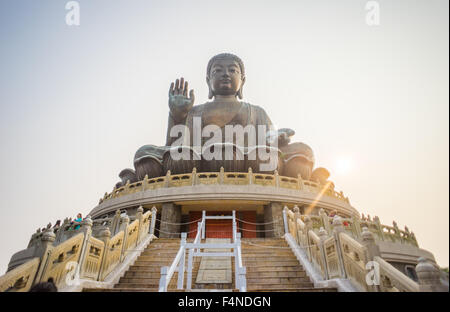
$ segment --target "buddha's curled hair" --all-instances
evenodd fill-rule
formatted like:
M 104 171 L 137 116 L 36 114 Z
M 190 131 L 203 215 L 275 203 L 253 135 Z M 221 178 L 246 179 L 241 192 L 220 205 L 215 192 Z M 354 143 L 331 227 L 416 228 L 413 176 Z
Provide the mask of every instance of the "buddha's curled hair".
M 244 65 L 241 59 L 237 56 L 233 54 L 229 53 L 223 53 L 216 55 L 209 60 L 207 67 L 207 77 L 209 77 L 211 68 L 214 62 L 215 61 L 219 59 L 225 59 L 230 58 L 237 62 L 239 65 L 241 73 L 241 76 L 244 77 L 245 75 L 245 70 Z

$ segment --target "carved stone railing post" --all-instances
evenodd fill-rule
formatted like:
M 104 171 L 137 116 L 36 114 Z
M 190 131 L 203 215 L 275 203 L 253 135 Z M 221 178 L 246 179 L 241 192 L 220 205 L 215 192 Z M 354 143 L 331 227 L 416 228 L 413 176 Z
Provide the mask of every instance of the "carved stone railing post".
M 75 272 L 75 278 L 80 278 L 80 272 L 89 251 L 90 250 L 87 250 L 88 243 L 92 233 L 92 228 L 93 222 L 90 216 L 88 215 L 81 223 L 81 230 L 84 234 L 84 238 L 78 265 Z
M 312 261 L 311 247 L 311 242 L 308 232 L 313 229 L 313 226 L 311 218 L 308 216 L 306 216 L 304 220 L 306 237 L 307 239 L 306 245 L 306 249 L 309 260 L 310 261 Z
M 151 210 L 152 215 L 151 216 L 151 221 L 149 233 L 152 235 L 154 235 L 156 222 L 157 210 L 155 206 L 153 206 Z
M 252 169 L 250 166 L 248 169 L 248 177 L 249 185 L 253 184 L 253 174 Z
M 57 244 L 63 241 L 64 239 L 64 234 L 65 230 L 69 225 L 70 223 L 69 218 L 65 218 L 63 221 L 63 223 L 59 229 L 56 234 L 56 240 L 55 238 L 56 244 Z
M 322 207 L 319 211 L 319 216 L 321 217 L 322 223 L 323 226 L 327 233 L 331 233 L 331 228 L 329 218 L 327 214 L 326 213 Z
M 328 280 L 329 279 L 328 268 L 327 264 L 325 251 L 324 244 L 325 240 L 328 238 L 328 234 L 326 230 L 322 227 L 321 227 L 318 233 L 318 235 L 320 239 L 320 243 L 319 247 L 321 255 L 321 257 L 324 268 L 323 267 L 325 274 L 324 279 Z
M 111 231 L 108 228 L 102 229 L 99 234 L 99 239 L 104 242 L 105 249 L 103 254 L 103 258 L 101 264 L 98 277 L 98 280 L 101 281 L 104 279 L 104 275 L 103 270 L 106 262 L 109 256 L 110 251 L 108 247 L 111 236 Z
M 165 188 L 169 187 L 170 182 L 171 172 L 172 171 L 168 170 L 164 179 L 164 186 Z
M 296 243 L 300 244 L 300 239 L 298 235 L 298 231 L 299 231 L 297 220 L 300 219 L 300 210 L 298 206 L 296 204 L 293 209 L 294 215 L 294 222 L 295 236 L 293 238 L 298 242 Z
M 333 219 L 333 235 L 335 239 L 336 243 L 336 248 L 338 256 L 340 269 L 342 276 L 342 278 L 346 278 L 347 276 L 345 268 L 343 255 L 341 247 L 340 233 L 344 232 L 345 230 L 343 226 L 341 217 L 340 217 L 336 215 Z
M 376 244 L 375 239 L 373 233 L 369 231 L 367 227 L 363 227 L 361 236 L 362 240 L 362 245 L 364 245 L 367 249 L 368 254 L 367 255 L 369 261 L 373 260 L 375 256 L 381 256 L 380 247 Z
M 119 232 L 122 231 L 124 231 L 124 239 L 122 247 L 121 255 L 120 260 L 122 262 L 126 255 L 126 251 L 127 241 L 128 236 L 127 229 L 130 222 L 128 215 L 123 215 L 125 216 L 121 216 L 118 233 Z
M 130 180 L 127 180 L 126 184 L 125 185 L 124 191 L 124 195 L 128 194 L 130 190 Z
M 39 283 L 46 269 L 47 265 L 47 260 L 50 253 L 53 248 L 53 244 L 56 238 L 56 237 L 52 230 L 51 229 L 47 229 L 44 233 L 41 238 L 41 241 L 38 248 L 37 249 L 35 255 L 36 257 L 40 257 L 40 263 L 39 268 L 35 277 L 34 280 L 33 284 Z
M 148 180 L 149 180 L 147 173 L 144 177 L 144 179 L 142 181 L 142 191 L 146 191 L 145 190 L 148 184 Z
M 219 184 L 223 184 L 224 182 L 224 169 L 225 168 L 221 167 L 219 173 L 219 177 L 218 181 L 219 179 Z
M 283 221 L 284 226 L 284 230 L 285 234 L 288 234 L 289 232 L 289 222 L 287 214 L 288 210 L 288 208 L 286 205 L 282 211 Z M 294 238 L 295 240 L 295 237 Z
M 142 237 L 142 232 L 141 234 L 143 227 L 143 212 L 144 210 L 142 206 L 139 206 L 138 210 L 137 208 L 136 219 L 137 219 L 139 223 L 138 228 L 138 232 L 137 243 L 139 243 L 140 242 Z
M 192 184 L 193 186 L 198 184 L 197 174 L 197 170 L 196 167 L 194 167 L 192 172 L 191 174 L 192 180 Z
M 399 241 L 399 242 L 403 242 L 403 240 L 400 234 L 400 229 L 398 227 L 397 223 L 394 221 L 393 220 L 393 225 L 395 237 L 395 239 Z
M 352 222 L 352 227 L 353 231 L 352 232 L 354 233 L 355 237 L 361 237 L 362 232 L 361 229 L 361 221 L 359 217 L 354 215 L 353 214 L 351 218 Z
M 362 240 L 362 244 L 366 249 L 367 252 L 365 265 L 370 261 L 374 261 L 375 256 L 376 257 L 381 257 L 380 247 L 376 244 L 375 239 L 373 233 L 369 231 L 367 227 L 363 227 L 361 236 Z M 368 285 L 369 289 L 376 292 L 380 291 L 380 287 L 379 286 L 374 284 L 375 285 L 370 286 Z
M 130 222 L 130 220 L 129 216 L 125 213 L 122 215 L 121 213 L 120 218 L 120 220 L 118 226 L 118 228 L 117 232 L 123 231 L 127 231 L 126 230 Z
M 298 189 L 301 190 L 304 188 L 303 181 L 303 180 L 300 174 L 299 173 L 297 177 L 298 185 Z
M 385 240 L 383 231 L 380 220 L 378 216 L 375 216 L 373 221 L 376 225 L 379 237 L 379 239 L 384 241 Z
M 447 286 L 443 285 L 440 279 L 441 278 L 441 274 L 438 268 L 432 263 L 426 259 L 421 256 L 418 260 L 419 262 L 416 267 L 416 271 L 419 281 L 419 288 L 421 292 L 448 292 L 449 290 Z
M 275 181 L 275 185 L 276 187 L 280 187 L 280 179 L 279 175 L 278 170 L 276 170 L 274 171 Z
M 119 229 L 120 227 L 121 213 L 119 209 L 116 211 L 111 223 L 111 230 L 110 228 L 111 233 L 113 236 L 119 232 L 120 231 Z

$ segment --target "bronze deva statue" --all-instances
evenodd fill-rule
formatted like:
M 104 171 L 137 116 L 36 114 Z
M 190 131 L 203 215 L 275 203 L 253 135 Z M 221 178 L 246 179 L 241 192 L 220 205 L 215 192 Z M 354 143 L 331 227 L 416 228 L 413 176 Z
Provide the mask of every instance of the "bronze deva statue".
M 129 168 L 125 168 L 127 169 L 123 169 L 119 174 L 119 179 L 120 177 L 121 181 L 116 183 L 115 187 L 118 188 L 125 186 L 128 181 L 131 183 L 135 183 L 135 182 L 139 181 L 136 175 L 134 170 Z
M 311 177 L 311 181 L 319 183 L 323 185 L 324 185 L 329 181 L 327 181 L 330 175 L 330 172 L 326 169 L 322 167 L 319 167 L 313 170 Z
M 227 53 L 223 53 L 212 57 L 207 66 L 206 79 L 209 89 L 209 102 L 194 106 L 195 97 L 193 90 L 189 90 L 188 82 L 181 78 L 171 83 L 169 91 L 169 111 L 166 146 L 160 147 L 146 144 L 137 151 L 134 160 L 137 180 L 141 180 L 146 174 L 149 178 L 165 174 L 169 169 L 172 174 L 187 173 L 191 172 L 193 167 L 197 167 L 197 172 L 218 171 L 220 167 L 224 167 L 225 171 L 238 171 L 246 172 L 250 166 L 254 172 L 259 172 L 259 164 L 265 161 L 258 159 L 258 149 L 275 150 L 278 156 L 275 167 L 281 175 L 296 177 L 300 174 L 303 179 L 309 179 L 314 165 L 314 156 L 310 147 L 302 143 L 290 143 L 290 137 L 296 133 L 292 130 L 286 128 L 275 131 L 272 122 L 263 108 L 243 101 L 243 88 L 246 79 L 244 65 L 241 59 L 235 55 Z M 210 137 L 200 137 L 200 142 L 194 141 L 194 127 L 195 120 L 201 120 L 201 129 L 214 124 L 222 137 L 221 143 L 208 144 Z M 226 137 L 225 125 L 245 127 L 251 124 L 256 131 L 256 145 L 252 145 L 246 131 L 239 142 L 244 144 L 237 144 L 237 139 L 234 135 L 231 141 Z M 232 144 L 232 161 L 222 160 L 209 160 L 204 157 L 204 151 L 213 148 L 224 148 Z M 170 150 L 187 150 L 191 158 L 178 160 L 172 159 Z M 184 137 L 184 141 L 180 145 L 180 137 L 171 132 L 175 126 L 182 126 L 190 132 Z M 258 126 L 265 126 L 268 134 L 264 143 L 259 141 Z M 278 147 L 269 144 L 274 138 L 278 140 Z M 247 156 L 256 154 L 256 159 L 252 160 Z M 195 143 L 200 145 L 200 150 L 195 148 Z
M 144 179 L 146 175 L 150 179 L 164 175 L 162 162 L 164 154 L 167 149 L 166 147 L 160 147 L 153 145 L 144 145 L 136 151 L 134 158 L 134 165 L 136 172 L 136 176 L 139 181 Z
M 326 186 L 326 188 L 330 191 L 334 191 L 335 187 L 334 183 L 333 182 L 328 180 L 330 173 L 328 170 L 322 167 L 317 167 L 319 168 L 314 169 L 311 175 L 311 181 L 321 184 L 322 186 Z
M 293 143 L 286 146 L 279 147 L 283 153 L 283 159 L 285 164 L 284 169 L 283 175 L 297 178 L 299 174 L 303 180 L 310 180 L 315 161 L 313 152 L 311 148 L 307 145 L 303 143 Z

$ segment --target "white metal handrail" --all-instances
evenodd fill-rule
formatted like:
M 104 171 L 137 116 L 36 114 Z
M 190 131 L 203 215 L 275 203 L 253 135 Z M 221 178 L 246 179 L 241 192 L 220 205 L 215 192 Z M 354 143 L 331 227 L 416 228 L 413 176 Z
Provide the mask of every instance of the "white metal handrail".
M 170 267 L 166 266 L 162 267 L 161 270 L 161 276 L 159 284 L 159 292 L 167 292 L 167 288 L 174 273 L 179 265 L 179 264 L 183 264 L 185 261 L 185 255 L 186 233 L 182 233 L 181 236 L 181 242 L 180 247 L 174 260 Z M 184 270 L 182 270 L 182 275 L 184 275 Z M 180 278 L 180 272 L 179 274 L 179 280 Z
M 177 289 L 183 289 L 184 283 L 185 263 L 186 251 L 189 250 L 187 272 L 188 270 L 186 290 L 191 290 L 192 284 L 192 277 L 193 257 L 197 256 L 204 257 L 235 257 L 235 285 L 238 290 L 242 292 L 246 292 L 246 269 L 242 264 L 241 239 L 241 234 L 237 232 L 237 226 L 236 222 L 235 211 L 233 211 L 232 216 L 206 216 L 206 212 L 202 211 L 202 221 L 198 223 L 198 227 L 197 234 L 193 243 L 186 243 L 187 234 L 182 232 L 180 247 L 175 258 L 170 267 L 162 267 L 159 288 L 159 292 L 166 292 L 171 279 L 175 271 L 178 271 L 178 278 Z M 233 243 L 201 243 L 201 239 L 205 239 L 206 227 L 206 219 L 231 219 L 233 230 Z M 233 249 L 233 252 L 209 252 L 199 251 L 202 249 Z

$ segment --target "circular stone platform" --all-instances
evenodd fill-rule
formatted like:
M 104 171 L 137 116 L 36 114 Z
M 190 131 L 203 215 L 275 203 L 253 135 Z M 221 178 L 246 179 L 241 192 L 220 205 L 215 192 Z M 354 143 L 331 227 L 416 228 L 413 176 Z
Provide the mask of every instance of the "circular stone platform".
M 93 219 L 114 212 L 119 209 L 125 209 L 143 205 L 160 205 L 164 203 L 174 203 L 178 205 L 211 205 L 225 203 L 229 206 L 239 207 L 244 204 L 266 205 L 272 202 L 276 202 L 289 206 L 297 205 L 306 207 L 310 207 L 312 213 L 322 208 L 327 211 L 335 210 L 343 216 L 359 216 L 358 211 L 350 205 L 348 198 L 328 187 L 313 182 L 300 179 L 273 175 L 245 173 L 198 173 L 194 172 L 189 174 L 169 175 L 152 179 L 145 179 L 136 183 L 128 184 L 104 196 L 100 201 L 99 205 L 89 212 Z

